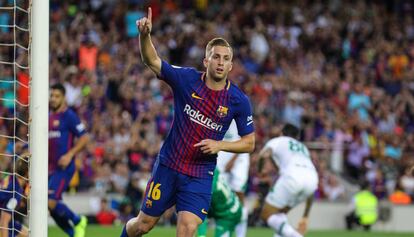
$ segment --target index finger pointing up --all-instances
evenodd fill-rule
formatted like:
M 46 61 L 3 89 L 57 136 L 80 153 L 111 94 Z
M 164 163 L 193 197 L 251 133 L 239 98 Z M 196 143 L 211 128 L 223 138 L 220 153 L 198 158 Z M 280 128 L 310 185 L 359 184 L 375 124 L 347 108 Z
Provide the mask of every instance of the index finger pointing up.
M 152 10 L 150 6 L 148 9 L 148 16 L 147 17 L 150 22 L 152 21 Z

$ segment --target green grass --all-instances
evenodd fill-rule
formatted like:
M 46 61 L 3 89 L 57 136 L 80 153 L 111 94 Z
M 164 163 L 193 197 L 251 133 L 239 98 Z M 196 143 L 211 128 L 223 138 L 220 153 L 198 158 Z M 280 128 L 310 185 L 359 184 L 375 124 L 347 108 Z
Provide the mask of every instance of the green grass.
M 305 237 L 405 237 L 414 236 L 414 233 L 397 233 L 375 232 L 366 233 L 361 231 L 349 232 L 341 230 L 336 231 L 313 231 L 308 233 Z M 87 230 L 86 237 L 119 237 L 122 227 L 103 227 L 94 225 L 90 225 Z M 159 227 L 157 226 L 146 236 L 151 237 L 171 237 L 175 236 L 175 228 L 171 227 L 172 228 Z M 264 228 L 249 228 L 247 237 L 272 237 L 273 233 L 270 229 Z M 56 227 L 50 227 L 48 237 L 67 237 L 61 230 Z M 213 232 L 211 229 L 208 236 L 213 237 Z

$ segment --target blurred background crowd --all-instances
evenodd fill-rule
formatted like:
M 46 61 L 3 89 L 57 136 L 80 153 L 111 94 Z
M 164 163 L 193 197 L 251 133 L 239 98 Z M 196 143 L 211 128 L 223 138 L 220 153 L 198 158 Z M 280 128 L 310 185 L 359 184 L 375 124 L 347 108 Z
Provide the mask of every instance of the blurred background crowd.
M 248 193 L 263 195 L 275 178 L 272 171 L 267 175 L 258 175 L 256 169 L 257 154 L 267 140 L 276 135 L 280 124 L 289 122 L 301 128 L 303 141 L 309 145 L 320 175 L 320 185 L 316 195 L 319 200 L 348 201 L 346 183 L 354 184 L 363 179 L 368 180 L 375 195 L 382 200 L 392 200 L 397 193 L 414 199 L 414 178 L 408 174 L 407 166 L 414 164 L 414 3 L 408 0 L 390 1 L 370 0 L 362 1 L 319 0 L 311 1 L 225 1 L 213 0 L 151 1 L 75 0 L 65 1 L 51 0 L 50 31 L 50 83 L 63 83 L 67 91 L 67 103 L 76 111 L 87 126 L 93 140 L 77 158 L 78 174 L 72 183 L 72 191 L 92 191 L 102 194 L 119 193 L 126 197 L 116 205 L 118 218 L 125 220 L 136 212 L 154 161 L 172 122 L 173 114 L 172 93 L 166 84 L 159 80 L 141 62 L 135 21 L 145 15 L 148 5 L 153 9 L 153 27 L 152 38 L 159 55 L 171 64 L 194 67 L 203 71 L 202 62 L 206 43 L 214 37 L 221 36 L 227 39 L 234 48 L 233 68 L 229 78 L 249 95 L 253 106 L 257 140 L 256 152 L 252 154 Z M 4 101 L 0 108 L 2 117 L 13 112 Z M 4 139 L 0 143 L 1 153 L 10 151 Z M 13 74 L 3 67 L 0 81 Z M 1 97 L 7 96 L 11 89 L 0 87 Z M 7 123 L 0 122 L 0 131 L 8 131 Z M 111 220 L 111 209 L 103 216 Z M 101 204 L 106 208 L 107 200 L 103 199 Z M 12 32 L 2 32 L 4 38 Z M 0 22 L 8 18 L 0 15 Z

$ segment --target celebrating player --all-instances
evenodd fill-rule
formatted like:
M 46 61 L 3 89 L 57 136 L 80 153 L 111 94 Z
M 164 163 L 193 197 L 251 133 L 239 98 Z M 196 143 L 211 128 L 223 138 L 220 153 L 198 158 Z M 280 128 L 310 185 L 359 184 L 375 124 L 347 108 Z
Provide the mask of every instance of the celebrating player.
M 291 124 L 286 124 L 282 130 L 282 136 L 269 140 L 260 153 L 260 159 L 267 158 L 271 158 L 279 170 L 280 177 L 269 192 L 266 198 L 266 202 L 261 213 L 261 217 L 269 226 L 275 230 L 276 236 L 291 237 L 302 237 L 307 229 L 308 216 L 312 203 L 313 195 L 317 188 L 318 182 L 318 176 L 315 168 L 313 164 L 307 147 L 296 139 L 299 134 L 299 129 Z M 303 217 L 299 223 L 298 233 L 288 222 L 286 214 L 292 208 L 296 206 L 307 199 Z
M 163 80 L 172 88 L 174 95 L 174 121 L 170 131 L 160 151 L 153 169 L 152 176 L 148 183 L 145 198 L 138 217 L 131 219 L 122 232 L 121 237 L 135 237 L 140 236 L 150 231 L 157 222 L 164 211 L 175 205 L 178 213 L 177 226 L 177 236 L 184 237 L 193 237 L 198 225 L 206 218 L 210 204 L 212 187 L 212 182 L 218 151 L 224 151 L 242 153 L 253 151 L 255 142 L 253 120 L 250 104 L 246 95 L 237 87 L 228 80 L 227 76 L 232 67 L 233 51 L 227 41 L 221 38 L 216 38 L 210 41 L 206 47 L 205 58 L 203 62 L 207 72 L 200 72 L 192 68 L 187 68 L 172 66 L 159 58 L 151 40 L 152 18 L 151 8 L 148 8 L 148 16 L 136 21 L 139 30 L 140 47 L 142 60 L 159 78 Z M 224 135 L 233 119 L 235 120 L 241 138 L 237 141 L 230 142 L 222 141 Z
M 243 207 L 243 213 L 242 218 L 236 227 L 236 237 L 242 237 L 246 236 L 247 229 L 247 225 L 248 213 L 247 209 L 244 205 L 244 193 L 246 190 L 248 178 L 250 161 L 250 157 L 249 153 L 238 154 L 222 151 L 218 152 L 217 164 L 217 168 L 220 170 L 221 174 L 229 185 L 231 189 L 236 193 L 240 200 Z M 240 137 L 238 134 L 237 127 L 233 119 L 229 128 L 224 137 L 224 141 L 234 141 L 240 139 Z
M 238 196 L 232 190 L 228 184 L 227 185 L 226 179 L 218 169 L 216 169 L 213 180 L 213 186 L 212 199 L 208 217 L 215 219 L 216 228 L 215 233 L 215 237 L 228 237 L 232 236 L 237 224 L 241 221 L 242 217 L 242 207 L 241 202 Z M 205 237 L 207 232 L 207 220 L 205 220 L 202 225 L 199 226 L 198 231 L 198 237 Z
M 66 104 L 65 97 L 65 88 L 60 84 L 56 84 L 51 87 L 50 100 L 50 107 L 51 111 L 49 115 L 49 183 L 48 206 L 51 216 L 59 227 L 71 237 L 84 237 L 87 223 L 86 217 L 77 215 L 62 202 L 62 192 L 66 190 L 75 172 L 75 162 L 74 158 L 77 153 L 85 147 L 89 140 L 89 138 L 85 131 L 85 127 L 73 110 L 69 109 Z M 78 138 L 74 144 L 74 137 Z
M 20 158 L 16 163 L 16 173 L 19 175 L 10 175 L 2 178 L 1 186 L 2 192 L 0 192 L 0 206 L 1 210 L 0 215 L 0 237 L 24 237 L 28 236 L 28 230 L 18 221 L 11 216 L 14 215 L 14 211 L 19 205 L 21 201 L 25 188 L 27 182 L 28 174 L 28 163 Z

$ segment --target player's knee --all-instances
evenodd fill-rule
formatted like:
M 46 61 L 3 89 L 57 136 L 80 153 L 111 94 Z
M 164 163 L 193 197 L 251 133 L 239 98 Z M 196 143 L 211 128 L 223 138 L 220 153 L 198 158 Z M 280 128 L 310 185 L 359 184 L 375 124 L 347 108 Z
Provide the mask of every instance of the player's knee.
M 266 209 L 262 209 L 260 216 L 261 219 L 265 222 L 267 222 L 268 218 L 270 217 L 272 213 L 271 213 L 267 210 Z
M 136 218 L 132 218 L 127 224 L 127 231 L 129 236 L 132 237 L 139 237 L 147 233 L 153 228 L 153 224 L 152 224 L 149 222 L 139 220 Z
M 153 226 L 147 223 L 142 223 L 138 225 L 137 232 L 140 236 L 141 235 L 148 233 L 153 227 Z
M 182 231 L 185 233 L 195 233 L 195 231 L 196 231 L 198 227 L 198 223 L 194 222 L 183 222 L 181 225 Z

